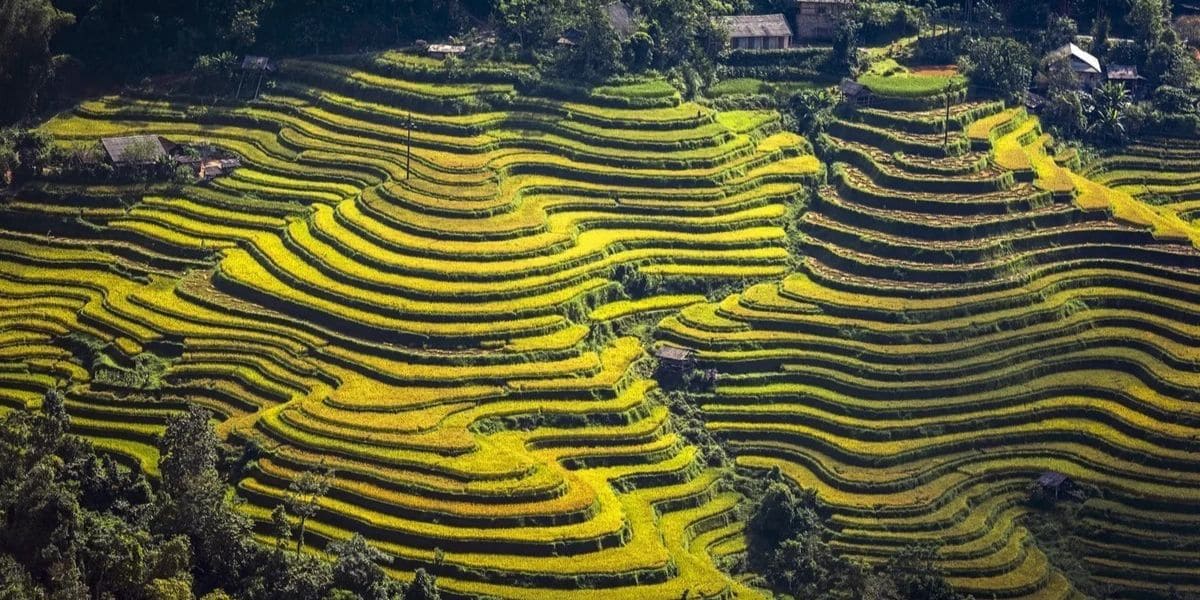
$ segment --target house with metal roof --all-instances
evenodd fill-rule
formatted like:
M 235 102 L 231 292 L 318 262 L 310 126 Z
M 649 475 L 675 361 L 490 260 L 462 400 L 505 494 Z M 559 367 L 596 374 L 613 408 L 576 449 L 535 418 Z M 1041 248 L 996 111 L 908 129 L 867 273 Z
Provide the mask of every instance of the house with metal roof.
M 1103 75 L 1103 69 L 1098 58 L 1073 43 L 1068 44 L 1047 54 L 1050 60 L 1067 60 L 1070 67 L 1080 79 L 1086 89 L 1092 88 L 1099 84 Z
M 449 56 L 455 56 L 463 54 L 466 50 L 465 45 L 441 44 L 432 44 L 427 47 L 427 54 L 434 58 L 444 59 Z
M 109 161 L 113 164 L 118 166 L 131 165 L 152 164 L 163 158 L 168 157 L 170 150 L 176 146 L 161 136 L 153 135 L 134 135 L 132 136 L 109 137 L 101 139 L 101 144 Z
M 1082 499 L 1083 495 L 1076 483 L 1065 474 L 1054 471 L 1048 471 L 1041 474 L 1034 482 L 1034 490 L 1043 500 L 1056 501 L 1067 497 L 1077 499 Z
M 850 78 L 843 78 L 839 84 L 838 88 L 842 96 L 843 101 L 849 105 L 860 107 L 865 107 L 870 105 L 872 97 L 870 89 L 854 80 Z
M 1106 70 L 1106 78 L 1111 81 L 1113 80 L 1120 81 L 1133 81 L 1143 79 L 1139 74 L 1136 65 L 1109 64 Z
M 605 5 L 601 8 L 606 20 L 621 41 L 625 41 L 638 31 L 638 17 L 630 6 L 618 0 Z M 562 33 L 557 42 L 560 46 L 577 46 L 582 36 L 580 31 L 575 28 L 570 28 Z
M 660 369 L 679 372 L 689 370 L 695 366 L 695 354 L 693 350 L 667 345 L 659 346 L 655 351 L 655 358 L 658 359 Z
M 1139 75 L 1136 65 L 1128 65 L 1111 63 L 1105 67 L 1105 78 L 1107 81 L 1120 83 L 1130 91 L 1136 95 L 1140 95 L 1142 84 L 1145 78 Z
M 275 67 L 268 57 L 252 55 L 245 55 L 240 69 L 252 71 L 273 71 Z
M 792 33 L 784 14 L 768 14 L 766 15 L 743 15 L 719 17 L 719 23 L 728 33 L 730 41 L 730 47 L 734 49 L 785 49 L 791 47 Z

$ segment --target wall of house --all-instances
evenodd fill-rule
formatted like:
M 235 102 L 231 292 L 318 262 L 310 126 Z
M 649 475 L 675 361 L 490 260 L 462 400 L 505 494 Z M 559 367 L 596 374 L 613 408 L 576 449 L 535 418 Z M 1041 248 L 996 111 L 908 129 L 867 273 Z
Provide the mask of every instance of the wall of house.
M 790 48 L 790 36 L 761 36 L 757 37 L 733 37 L 730 41 L 732 49 L 783 49 Z

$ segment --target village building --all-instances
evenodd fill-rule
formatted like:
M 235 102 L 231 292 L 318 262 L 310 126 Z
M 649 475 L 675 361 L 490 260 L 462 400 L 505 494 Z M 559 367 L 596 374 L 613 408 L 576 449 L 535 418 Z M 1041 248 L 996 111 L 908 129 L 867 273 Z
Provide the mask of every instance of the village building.
M 1052 471 L 1048 471 L 1041 474 L 1034 482 L 1031 490 L 1032 496 L 1035 500 L 1046 503 L 1051 503 L 1067 499 L 1081 500 L 1085 498 L 1085 494 L 1073 480 L 1063 473 Z
M 275 67 L 268 57 L 252 55 L 245 55 L 240 69 L 247 71 L 274 71 Z
M 151 165 L 167 159 L 175 165 L 189 168 L 194 171 L 198 179 L 205 181 L 230 173 L 241 165 L 240 158 L 224 150 L 211 145 L 187 146 L 175 143 L 161 136 L 153 135 L 135 135 L 128 136 L 101 138 L 100 145 L 103 151 L 103 158 L 118 169 Z
M 870 106 L 872 98 L 872 93 L 869 88 L 857 82 L 850 78 L 843 78 L 839 85 L 839 90 L 842 96 L 842 100 L 845 104 L 856 107 L 865 107 Z
M 154 135 L 134 135 L 132 136 L 109 137 L 101 139 L 101 145 L 108 161 L 115 166 L 128 166 L 152 164 L 164 158 L 168 158 L 177 145 L 160 136 Z
M 658 368 L 660 371 L 667 372 L 677 375 L 681 375 L 692 370 L 695 366 L 695 360 L 694 351 L 687 349 L 671 346 L 664 345 L 656 349 L 655 356 L 658 361 Z
M 1102 81 L 1103 71 L 1100 61 L 1093 55 L 1073 43 L 1070 43 L 1049 53 L 1047 57 L 1050 60 L 1067 60 L 1071 69 L 1079 78 L 1085 89 L 1093 89 Z
M 462 45 L 444 44 L 432 44 L 427 47 L 427 54 L 431 57 L 440 59 L 444 59 L 450 56 L 457 56 L 462 54 L 466 51 L 466 47 Z
M 832 40 L 836 33 L 839 24 L 847 13 L 854 8 L 855 0 L 796 0 L 794 16 L 794 36 L 797 41 L 822 40 Z
M 1114 64 L 1109 64 L 1105 70 L 1105 77 L 1107 81 L 1120 83 L 1136 96 L 1141 90 L 1141 82 L 1144 81 L 1144 77 L 1140 76 L 1136 66 L 1132 65 Z
M 263 79 L 267 73 L 275 71 L 275 66 L 268 57 L 255 55 L 246 55 L 243 59 L 241 66 L 242 73 L 239 82 L 237 90 L 235 94 L 235 98 L 240 98 L 242 89 L 245 82 L 246 72 L 258 73 L 257 81 L 253 98 L 257 99 Z
M 207 181 L 217 177 L 230 174 L 235 169 L 241 166 L 240 159 L 236 157 L 214 158 L 201 159 L 197 171 L 199 179 Z
M 729 35 L 731 49 L 786 49 L 791 47 L 792 33 L 784 14 L 769 14 L 767 15 L 747 15 L 720 17 L 720 23 Z

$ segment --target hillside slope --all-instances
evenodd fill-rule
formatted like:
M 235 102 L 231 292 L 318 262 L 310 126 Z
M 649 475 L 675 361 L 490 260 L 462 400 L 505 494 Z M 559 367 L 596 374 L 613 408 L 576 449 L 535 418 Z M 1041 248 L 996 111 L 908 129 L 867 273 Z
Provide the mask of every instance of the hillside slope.
M 956 92 L 951 115 L 970 115 L 952 127 L 948 146 L 939 132 L 944 98 L 878 98 L 873 106 L 844 116 L 832 129 L 836 175 L 802 219 L 803 269 L 779 282 L 759 284 L 720 303 L 691 306 L 660 324 L 663 342 L 699 349 L 697 366 L 718 371 L 718 384 L 699 400 L 713 432 L 729 442 L 744 466 L 779 469 L 833 507 L 837 547 L 867 560 L 879 560 L 905 543 L 935 543 L 955 587 L 985 598 L 1071 598 L 1080 596 L 1039 550 L 1022 523 L 1029 486 L 1043 471 L 1059 471 L 1100 491 L 1081 508 L 1082 545 L 1074 549 L 1098 579 L 1125 597 L 1166 598 L 1170 591 L 1199 592 L 1200 435 L 1200 256 L 1193 244 L 1198 232 L 1176 217 L 1074 174 L 1048 155 L 1038 122 L 1020 110 L 963 101 Z
M 590 310 L 624 298 L 612 272 L 620 265 L 653 277 L 733 282 L 785 274 L 788 258 L 782 225 L 787 206 L 820 171 L 805 139 L 779 131 L 778 116 L 763 112 L 716 113 L 650 87 L 613 88 L 575 101 L 520 94 L 509 70 L 445 70 L 440 64 L 389 52 L 371 59 L 285 60 L 275 81 L 256 103 L 204 106 L 151 98 L 111 97 L 89 102 L 45 125 L 58 139 L 86 146 L 102 136 L 153 132 L 177 142 L 210 142 L 242 155 L 244 167 L 206 186 L 85 186 L 48 183 L 24 189 L 0 213 L 0 296 L 5 299 L 0 388 L 5 406 L 35 408 L 45 388 L 67 384 L 73 429 L 153 471 L 153 440 L 167 417 L 189 401 L 215 410 L 224 435 L 256 441 L 269 451 L 238 484 L 245 511 L 268 537 L 271 509 L 285 499 L 289 482 L 307 468 L 335 468 L 333 488 L 308 526 L 311 542 L 343 538 L 357 530 L 396 559 L 390 567 L 400 576 L 424 566 L 450 596 L 625 598 L 634 586 L 649 597 L 732 597 L 750 593 L 714 567 L 708 549 L 720 543 L 736 551 L 741 530 L 733 511 L 739 499 L 674 431 L 645 368 L 642 344 L 593 326 Z M 113 374 L 152 355 L 172 357 L 162 373 L 113 381 L 79 365 L 90 359 Z M 410 174 L 406 147 L 408 118 L 414 123 Z

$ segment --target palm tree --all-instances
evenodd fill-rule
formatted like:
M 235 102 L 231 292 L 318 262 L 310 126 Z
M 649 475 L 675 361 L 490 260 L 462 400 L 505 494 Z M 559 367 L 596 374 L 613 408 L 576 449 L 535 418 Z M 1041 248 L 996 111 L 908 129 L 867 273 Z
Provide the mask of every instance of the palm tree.
M 1095 89 L 1092 94 L 1092 103 L 1095 109 L 1099 112 L 1105 112 L 1110 109 L 1114 109 L 1123 112 L 1127 109 L 1131 100 L 1129 92 L 1124 85 L 1113 81 L 1109 81 L 1102 84 Z
M 1123 110 L 1113 107 L 1108 107 L 1104 109 L 1095 111 L 1092 122 L 1087 131 L 1107 145 L 1122 145 L 1126 139 L 1125 115 Z

